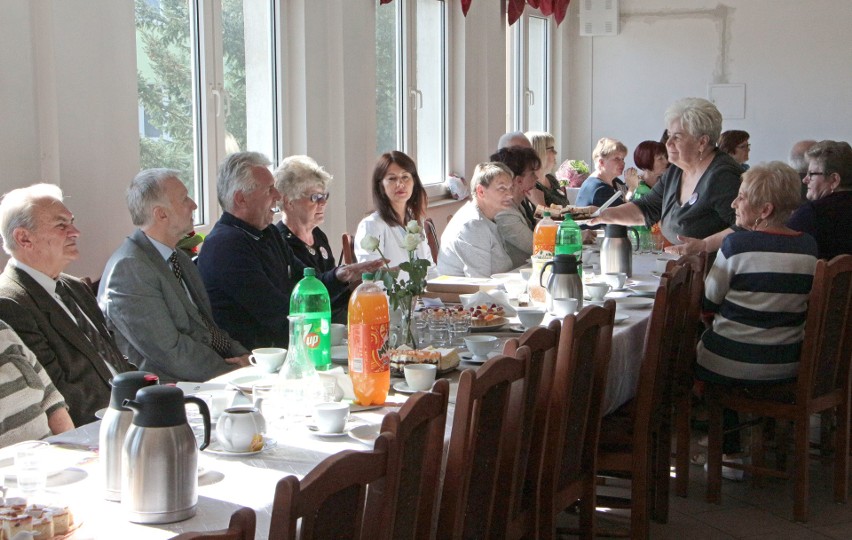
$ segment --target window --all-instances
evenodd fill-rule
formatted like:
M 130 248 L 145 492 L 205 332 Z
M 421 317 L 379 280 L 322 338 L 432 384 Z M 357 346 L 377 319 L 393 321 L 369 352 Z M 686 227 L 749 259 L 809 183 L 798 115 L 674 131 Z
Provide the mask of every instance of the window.
M 140 160 L 142 168 L 165 167 L 181 170 L 181 178 L 199 206 L 196 216 L 196 225 L 211 225 L 217 215 L 215 183 L 217 165 L 227 154 L 248 149 L 262 152 L 277 162 L 276 100 L 275 17 L 273 3 L 253 0 L 135 0 L 140 132 Z
M 436 195 L 442 190 L 436 186 L 444 181 L 446 169 L 446 128 L 447 122 L 446 59 L 446 4 L 440 0 L 398 0 L 389 4 L 378 6 L 376 14 L 377 150 L 381 153 L 400 148 L 416 161 L 422 182 L 436 185 L 426 191 Z
M 518 22 L 509 28 L 512 56 L 510 92 L 512 107 L 513 129 L 524 131 L 550 131 L 551 75 L 550 77 L 551 25 L 550 19 L 537 14 L 532 10 L 527 10 Z

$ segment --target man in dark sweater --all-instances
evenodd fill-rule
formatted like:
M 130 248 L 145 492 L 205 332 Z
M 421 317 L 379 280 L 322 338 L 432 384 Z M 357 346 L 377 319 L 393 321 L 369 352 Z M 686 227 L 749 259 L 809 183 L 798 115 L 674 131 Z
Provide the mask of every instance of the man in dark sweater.
M 205 240 L 197 262 L 211 302 L 215 322 L 250 350 L 259 347 L 288 345 L 288 321 L 290 296 L 295 285 L 302 278 L 305 266 L 294 254 L 272 223 L 281 197 L 275 188 L 269 160 L 260 153 L 242 152 L 229 155 L 218 169 L 217 195 L 224 212 Z M 332 297 L 360 277 L 362 272 L 372 272 L 382 266 L 383 260 L 340 266 L 318 275 Z

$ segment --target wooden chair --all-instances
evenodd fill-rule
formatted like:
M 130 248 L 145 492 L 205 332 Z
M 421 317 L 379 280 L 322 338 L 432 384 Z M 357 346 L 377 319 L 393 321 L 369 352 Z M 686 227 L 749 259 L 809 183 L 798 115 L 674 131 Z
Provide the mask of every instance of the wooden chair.
M 546 447 L 542 460 L 540 487 L 535 506 L 539 512 L 538 534 L 530 535 L 541 539 L 554 538 L 556 531 L 556 516 L 563 510 L 580 500 L 580 537 L 593 538 L 595 534 L 595 513 L 596 456 L 602 403 L 606 386 L 607 372 L 610 358 L 615 309 L 615 303 L 609 299 L 603 307 L 587 306 L 577 316 L 569 315 L 564 320 L 559 338 L 556 361 L 548 408 Z
M 395 436 L 389 433 L 381 433 L 377 439 L 373 451 L 344 450 L 325 459 L 300 481 L 294 476 L 287 476 L 277 483 L 273 504 L 269 540 L 296 539 L 297 523 L 301 517 L 299 539 L 347 538 L 352 539 L 381 539 L 390 538 L 396 505 L 390 500 L 383 517 L 381 535 L 377 536 L 372 527 L 365 526 L 364 515 L 367 488 L 377 483 L 390 493 L 395 493 L 396 473 L 398 469 L 398 450 Z
M 540 480 L 540 469 L 546 442 L 546 427 L 549 399 L 556 360 L 556 352 L 560 337 L 561 321 L 555 319 L 546 327 L 536 327 L 526 331 L 520 338 L 512 338 L 504 345 L 503 354 L 529 359 L 522 401 L 522 413 L 519 418 L 520 424 L 509 429 L 518 430 L 520 438 L 515 449 L 505 453 L 502 469 L 512 471 L 511 484 L 498 492 L 494 513 L 496 520 L 491 529 L 502 538 L 534 538 L 537 532 L 537 498 Z
M 672 397 L 674 416 L 674 428 L 676 440 L 675 459 L 676 478 L 675 483 L 675 491 L 678 496 L 686 497 L 688 493 L 690 458 L 692 399 L 692 391 L 694 384 L 694 369 L 697 343 L 700 337 L 699 328 L 704 328 L 700 318 L 701 310 L 704 294 L 704 278 L 706 273 L 707 255 L 705 251 L 695 255 L 686 255 L 668 263 L 667 271 L 671 272 L 675 265 L 690 267 L 689 286 L 689 294 L 684 316 L 684 326 L 674 367 L 674 379 L 672 389 Z
M 256 522 L 256 515 L 254 509 L 243 507 L 233 513 L 230 520 L 228 529 L 205 532 L 187 532 L 171 538 L 171 540 L 254 540 L 255 536 Z
M 396 492 L 388 494 L 378 486 L 372 486 L 368 493 L 367 506 L 367 525 L 374 524 L 384 530 L 388 525 L 379 518 L 391 500 L 395 502 L 396 512 L 391 537 L 395 539 L 429 539 L 436 507 L 444 445 L 444 439 L 449 393 L 449 380 L 438 379 L 430 392 L 419 392 L 409 398 L 398 412 L 392 411 L 384 417 L 380 431 L 392 433 L 395 437 L 399 447 L 400 464 L 399 479 Z M 374 537 L 380 535 L 377 531 L 370 534 Z
M 672 361 L 678 350 L 680 334 L 683 330 L 684 310 L 688 296 L 689 268 L 676 265 L 671 271 L 663 274 L 656 295 L 645 338 L 644 355 L 639 375 L 636 396 L 616 411 L 603 418 L 597 457 L 598 475 L 628 476 L 631 480 L 631 524 L 628 536 L 635 539 L 648 538 L 650 517 L 662 523 L 668 521 L 669 465 L 671 446 L 671 404 L 669 396 Z M 618 507 L 622 501 L 605 497 L 599 497 L 605 506 Z
M 505 488 L 504 483 L 509 474 L 500 469 L 503 453 L 507 451 L 507 442 L 518 433 L 511 433 L 508 427 L 518 425 L 517 417 L 521 414 L 521 400 L 512 394 L 523 390 L 525 363 L 522 359 L 502 355 L 491 358 L 477 371 L 467 369 L 461 373 L 444 478 L 436 538 L 484 538 L 490 535 L 489 526 L 497 520 L 493 513 L 496 490 Z
M 427 217 L 424 221 L 424 228 L 426 239 L 432 255 L 433 263 L 437 264 L 439 248 L 439 239 L 436 228 L 432 219 Z
M 722 447 L 722 409 L 726 408 L 757 417 L 769 417 L 793 422 L 794 444 L 794 520 L 808 521 L 809 469 L 809 419 L 812 414 L 832 410 L 837 417 L 834 445 L 834 500 L 846 503 L 848 495 L 848 481 L 850 373 L 850 359 L 852 355 L 852 255 L 842 255 L 829 262 L 822 260 L 818 261 L 810 295 L 798 376 L 796 382 L 757 388 L 726 387 L 716 384 L 705 384 L 705 393 L 710 411 L 710 426 L 708 438 L 708 476 L 707 501 L 719 503 L 721 499 Z M 725 466 L 742 469 L 756 475 L 790 477 L 785 472 L 763 467 L 761 463 L 742 465 L 724 462 Z
M 347 233 L 342 233 L 342 246 L 341 259 L 344 264 L 352 264 L 356 262 L 354 251 L 354 237 Z

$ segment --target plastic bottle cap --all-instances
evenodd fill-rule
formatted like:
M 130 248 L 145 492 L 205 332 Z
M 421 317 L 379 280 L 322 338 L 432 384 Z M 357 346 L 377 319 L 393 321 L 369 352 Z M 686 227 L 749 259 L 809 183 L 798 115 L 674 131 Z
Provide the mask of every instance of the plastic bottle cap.
M 310 267 L 306 267 L 304 270 L 304 277 L 312 276 L 316 276 L 316 272 L 315 268 Z
M 551 213 L 548 211 L 544 211 L 542 216 L 546 218 L 551 217 Z
M 362 280 L 365 281 L 372 281 L 374 278 L 374 274 L 369 272 L 366 272 L 362 274 Z

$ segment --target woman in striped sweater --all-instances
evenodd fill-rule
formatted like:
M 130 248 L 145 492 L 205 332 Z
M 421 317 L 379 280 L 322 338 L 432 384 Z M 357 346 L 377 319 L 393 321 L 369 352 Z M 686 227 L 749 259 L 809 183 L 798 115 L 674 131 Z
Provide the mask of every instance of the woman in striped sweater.
M 712 319 L 712 325 L 704 334 L 698 346 L 696 374 L 701 380 L 741 386 L 775 383 L 796 379 L 809 295 L 818 254 L 816 242 L 811 236 L 787 228 L 785 222 L 800 203 L 800 190 L 797 172 L 782 162 L 772 162 L 756 166 L 744 173 L 738 195 L 731 205 L 735 209 L 737 230 L 725 238 L 705 282 L 704 310 Z M 729 453 L 739 451 L 737 437 L 728 437 L 723 451 Z

